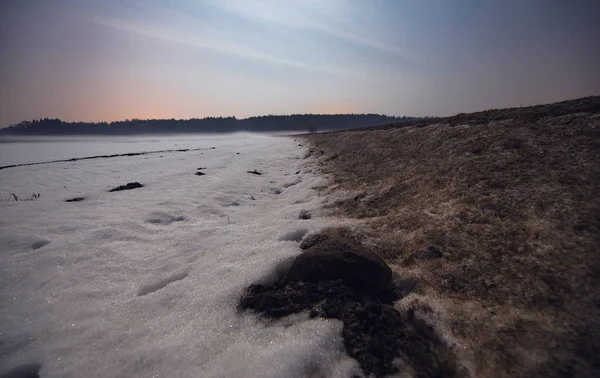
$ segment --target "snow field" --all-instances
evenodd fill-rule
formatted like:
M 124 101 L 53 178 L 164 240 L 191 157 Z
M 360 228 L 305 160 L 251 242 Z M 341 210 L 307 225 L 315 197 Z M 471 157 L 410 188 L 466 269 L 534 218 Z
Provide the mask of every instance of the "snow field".
M 186 142 L 185 148 L 216 147 L 200 151 L 145 155 L 11 168 L 0 171 L 0 194 L 40 192 L 42 197 L 34 201 L 0 202 L 0 375 L 22 366 L 38 368 L 42 377 L 262 377 L 347 376 L 360 371 L 356 362 L 344 354 L 340 321 L 310 319 L 302 314 L 271 325 L 249 313 L 237 313 L 235 306 L 245 287 L 266 277 L 279 263 L 300 253 L 297 242 L 306 232 L 339 222 L 320 215 L 322 198 L 311 188 L 324 182 L 312 173 L 311 162 L 303 159 L 305 151 L 292 138 L 239 134 Z M 108 189 L 134 181 L 144 184 L 143 188 L 111 193 Z M 301 210 L 311 210 L 313 219 L 301 220 L 296 217 Z M 166 149 L 162 141 L 159 149 L 149 141 L 141 150 Z M 85 197 L 82 202 L 63 202 L 72 197 Z M 205 176 L 195 176 L 197 167 L 204 167 Z M 263 175 L 246 173 L 257 168 Z

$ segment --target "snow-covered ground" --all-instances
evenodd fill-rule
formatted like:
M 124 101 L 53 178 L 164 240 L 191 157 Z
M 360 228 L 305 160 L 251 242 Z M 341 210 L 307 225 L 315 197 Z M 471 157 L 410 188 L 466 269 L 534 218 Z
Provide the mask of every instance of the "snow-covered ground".
M 321 198 L 312 188 L 323 180 L 312 173 L 311 162 L 302 159 L 305 152 L 293 138 L 243 134 L 203 137 L 153 138 L 129 148 L 104 141 L 105 149 L 92 142 L 47 142 L 0 144 L 0 165 L 104 154 L 183 148 L 207 148 L 203 150 L 38 165 L 0 170 L 0 366 L 0 375 L 22 365 L 34 370 L 39 366 L 41 377 L 266 377 L 347 376 L 357 371 L 357 363 L 344 354 L 340 322 L 297 317 L 269 325 L 252 314 L 236 312 L 236 303 L 245 288 L 269 274 L 277 263 L 301 252 L 294 240 L 310 230 L 333 224 L 336 220 L 320 216 Z M 144 184 L 144 188 L 110 193 L 107 189 L 134 181 Z M 34 201 L 5 201 L 10 192 L 24 198 L 34 192 L 42 195 Z M 311 210 L 315 216 L 309 220 L 296 219 L 302 209 Z M 84 196 L 81 202 L 65 203 L 65 199 Z M 206 167 L 204 176 L 195 176 L 197 167 Z M 245 172 L 256 169 L 264 174 L 258 176 Z

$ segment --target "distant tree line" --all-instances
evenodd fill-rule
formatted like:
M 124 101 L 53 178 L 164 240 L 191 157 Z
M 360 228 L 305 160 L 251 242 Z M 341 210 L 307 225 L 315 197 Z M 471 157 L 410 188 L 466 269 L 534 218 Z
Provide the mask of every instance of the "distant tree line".
M 259 132 L 276 132 L 285 131 L 308 132 L 338 130 L 403 122 L 415 119 L 408 117 L 397 117 L 375 114 L 337 114 L 329 115 L 307 114 L 299 115 L 270 115 L 238 119 L 234 117 L 209 117 L 200 119 L 196 118 L 184 120 L 170 119 L 157 119 L 145 120 L 135 119 L 112 122 L 65 122 L 59 119 L 52 119 L 46 118 L 30 121 L 25 121 L 0 130 L 0 135 L 122 135 L 145 134 L 190 133 L 221 133 L 242 131 Z

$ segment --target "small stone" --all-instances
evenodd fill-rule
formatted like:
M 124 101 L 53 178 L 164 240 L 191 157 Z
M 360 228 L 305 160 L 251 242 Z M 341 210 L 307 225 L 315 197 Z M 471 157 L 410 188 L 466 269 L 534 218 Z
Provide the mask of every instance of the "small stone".
M 114 192 L 118 191 L 129 190 L 143 187 L 143 185 L 138 182 L 131 182 L 124 185 L 111 189 L 109 192 Z
M 76 197 L 74 198 L 68 199 L 64 202 L 77 202 L 82 201 L 85 199 L 82 197 Z
M 306 220 L 311 219 L 312 216 L 310 212 L 306 210 L 301 210 L 299 214 L 299 219 L 301 219 Z
M 413 252 L 412 256 L 417 259 L 427 259 L 429 260 L 442 258 L 444 256 L 442 251 L 439 247 L 431 245 L 422 250 L 421 250 Z

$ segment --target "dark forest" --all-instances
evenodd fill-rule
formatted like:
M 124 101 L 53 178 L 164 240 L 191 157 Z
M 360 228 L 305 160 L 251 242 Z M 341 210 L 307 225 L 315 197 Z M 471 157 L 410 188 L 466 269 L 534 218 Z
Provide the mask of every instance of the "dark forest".
M 221 133 L 245 131 L 252 132 L 285 132 L 289 131 L 306 132 L 329 131 L 388 124 L 414 120 L 410 117 L 397 117 L 375 114 L 338 114 L 328 115 L 306 114 L 304 115 L 270 115 L 238 119 L 234 117 L 218 117 L 196 118 L 183 120 L 171 119 L 157 119 L 145 120 L 135 119 L 112 122 L 66 122 L 59 119 L 51 119 L 47 118 L 30 121 L 25 121 L 0 130 L 0 135 L 122 135 L 145 134 L 198 133 Z

